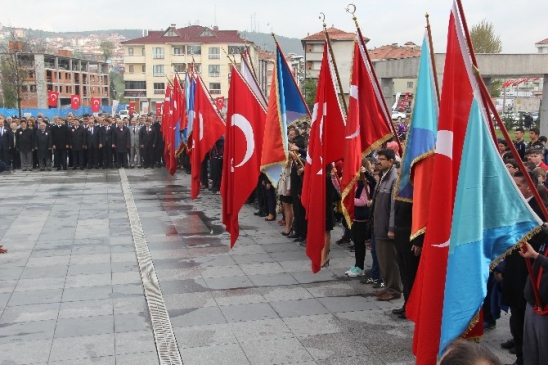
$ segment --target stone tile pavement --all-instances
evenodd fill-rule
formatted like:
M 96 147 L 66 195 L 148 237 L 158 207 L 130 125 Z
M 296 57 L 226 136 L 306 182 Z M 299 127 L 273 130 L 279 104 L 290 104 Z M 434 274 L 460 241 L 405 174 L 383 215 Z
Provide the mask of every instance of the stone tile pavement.
M 376 301 L 371 287 L 345 277 L 344 273 L 353 263 L 353 255 L 333 244 L 331 266 L 315 275 L 310 272 L 309 262 L 301 247 L 281 235 L 278 225 L 253 216 L 254 208 L 246 205 L 240 214 L 241 236 L 234 249 L 229 249 L 229 239 L 220 221 L 220 196 L 202 190 L 202 196 L 192 203 L 189 197 L 189 176 L 181 174 L 173 178 L 161 170 L 126 170 L 126 171 L 183 363 L 192 364 L 414 364 L 410 349 L 414 325 L 391 315 L 391 309 L 401 306 L 401 301 L 386 303 Z M 0 175 L 0 241 L 10 252 L 0 256 L 0 365 L 17 364 L 159 364 L 158 356 L 131 232 L 126 204 L 117 170 L 96 171 L 11 173 Z M 514 361 L 497 346 L 509 337 L 508 316 L 502 316 L 497 328 L 487 333 L 484 342 L 506 362 Z M 332 242 L 340 237 L 340 228 L 335 229 Z M 371 264 L 369 253 L 365 263 Z

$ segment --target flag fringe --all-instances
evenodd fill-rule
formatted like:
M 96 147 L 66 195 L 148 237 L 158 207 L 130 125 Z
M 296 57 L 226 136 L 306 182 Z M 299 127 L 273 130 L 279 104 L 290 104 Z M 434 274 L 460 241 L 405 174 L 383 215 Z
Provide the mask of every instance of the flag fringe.
M 422 228 L 418 230 L 414 233 L 410 235 L 410 241 L 411 241 L 424 234 L 425 234 L 426 230 L 426 227 L 422 227 Z
M 477 341 L 484 337 L 481 335 L 471 337 L 467 337 L 468 334 L 472 332 L 478 323 L 480 319 L 480 315 L 481 307 L 480 309 L 474 316 L 469 323 L 467 329 L 463 332 L 459 338 L 466 340 L 472 340 Z
M 538 226 L 532 230 L 520 239 L 514 246 L 509 249 L 504 253 L 491 262 L 490 267 L 490 271 L 493 271 L 495 267 L 515 250 L 517 249 L 521 249 L 523 242 L 528 241 L 534 236 L 542 230 L 542 226 Z

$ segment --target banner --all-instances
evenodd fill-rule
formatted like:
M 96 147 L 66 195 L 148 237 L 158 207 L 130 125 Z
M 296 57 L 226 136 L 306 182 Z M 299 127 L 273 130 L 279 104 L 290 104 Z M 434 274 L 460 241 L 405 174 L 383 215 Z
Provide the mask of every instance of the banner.
M 112 103 L 112 107 L 111 116 L 114 117 L 116 113 L 117 109 L 119 105 L 119 101 L 117 100 L 113 100 Z
M 75 110 L 79 110 L 78 109 L 80 105 L 80 96 L 78 95 L 72 94 L 71 97 L 71 109 Z
M 92 97 L 90 102 L 90 106 L 92 110 L 92 112 L 97 113 L 101 110 L 100 109 L 101 103 L 100 98 L 94 97 Z
M 48 91 L 48 106 L 51 107 L 57 107 L 58 105 L 59 92 L 53 91 Z

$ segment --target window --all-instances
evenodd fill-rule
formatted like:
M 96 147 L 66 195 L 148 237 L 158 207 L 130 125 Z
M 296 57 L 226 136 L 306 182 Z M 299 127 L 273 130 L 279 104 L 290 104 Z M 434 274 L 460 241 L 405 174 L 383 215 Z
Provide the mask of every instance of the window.
M 245 47 L 235 46 L 228 46 L 228 52 L 230 55 L 234 55 L 243 54 L 244 50 L 245 52 Z
M 413 82 L 407 82 L 407 87 L 408 89 L 412 89 L 413 87 Z
M 146 73 L 146 65 L 142 65 L 141 68 L 142 70 L 141 71 L 142 73 Z
M 154 65 L 153 68 L 153 76 L 156 77 L 163 77 L 165 74 L 165 70 L 164 65 Z
M 174 72 L 181 73 L 185 72 L 186 70 L 186 64 L 174 64 Z
M 184 46 L 176 46 L 178 47 L 173 47 L 172 53 L 176 56 L 183 55 L 185 54 L 185 50 Z
M 201 55 L 201 46 L 197 45 L 190 45 L 192 46 L 187 46 L 188 54 L 191 55 Z
M 221 94 L 221 84 L 219 83 L 209 83 L 209 90 L 212 95 L 216 95 Z
M 133 90 L 137 89 L 138 90 L 142 90 L 146 89 L 146 82 L 144 81 L 125 81 L 125 89 L 128 90 Z
M 194 68 L 194 72 L 199 73 L 201 73 L 201 64 L 197 63 L 195 63 L 193 64 Z
M 146 54 L 144 46 L 142 49 L 142 56 L 145 56 Z
M 72 91 L 72 87 L 70 86 L 66 86 L 65 89 L 66 89 L 66 93 L 71 93 Z
M 165 92 L 165 83 L 154 83 L 154 94 L 164 94 Z
M 209 51 L 208 56 L 209 59 L 220 59 L 220 47 L 209 47 Z
M 132 74 L 134 73 L 134 65 L 129 65 L 128 68 L 129 73 Z
M 133 54 L 134 56 L 134 49 L 132 48 L 128 48 L 128 55 L 132 56 Z
M 30 92 L 36 92 L 37 90 L 36 85 L 30 85 Z
M 163 35 L 166 37 L 177 37 L 178 35 L 173 28 L 171 28 Z
M 209 65 L 208 68 L 208 73 L 209 77 L 220 77 L 220 65 Z
M 156 59 L 163 59 L 164 57 L 164 48 L 162 47 L 153 47 L 152 50 L 153 54 L 153 58 Z

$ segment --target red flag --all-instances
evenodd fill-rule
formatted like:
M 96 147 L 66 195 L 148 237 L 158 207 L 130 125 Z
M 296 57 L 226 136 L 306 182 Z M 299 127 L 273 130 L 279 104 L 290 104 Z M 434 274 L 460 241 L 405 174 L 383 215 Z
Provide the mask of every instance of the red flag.
M 327 42 L 325 42 L 322 62 L 318 82 L 316 96 L 311 123 L 310 140 L 302 192 L 302 203 L 307 213 L 308 227 L 306 252 L 311 261 L 312 272 L 316 273 L 321 269 L 322 263 L 321 253 L 325 243 L 326 201 L 326 183 L 331 177 L 326 174 L 326 165 L 343 157 L 344 151 L 344 120 L 334 85 L 331 68 L 332 64 L 327 47 Z
M 212 103 L 202 79 L 199 76 L 197 79 L 195 95 L 195 107 L 196 119 L 193 128 L 192 136 L 193 140 L 193 150 L 191 156 L 192 175 L 191 192 L 191 199 L 195 199 L 199 195 L 200 187 L 201 165 L 206 154 L 213 146 L 216 142 L 225 132 L 226 127 L 222 118 L 216 108 Z
M 92 112 L 96 113 L 99 112 L 101 103 L 100 98 L 94 97 L 92 97 L 91 100 L 91 108 Z
M 174 77 L 173 84 L 173 89 L 170 101 L 170 109 L 168 119 L 165 128 L 164 140 L 165 142 L 164 153 L 166 163 L 166 167 L 172 176 L 175 174 L 178 165 L 176 155 L 176 151 L 177 147 L 175 141 L 175 134 L 179 132 L 178 128 L 181 117 L 181 112 L 184 106 L 184 94 L 179 81 L 177 77 Z
M 128 110 L 129 116 L 132 117 L 135 112 L 136 104 L 136 102 L 134 101 L 130 101 L 129 103 Z
M 166 169 L 170 170 L 169 147 L 169 143 L 167 137 L 166 137 L 169 132 L 168 130 L 170 127 L 170 120 L 171 120 L 170 116 L 172 105 L 172 99 L 173 89 L 171 84 L 167 86 L 162 111 L 162 122 L 161 127 L 162 137 L 164 140 L 164 146 L 163 157 L 166 164 Z
M 218 97 L 215 99 L 215 103 L 219 111 L 221 111 L 223 109 L 225 101 L 225 98 L 221 96 L 222 97 Z
M 440 344 L 441 325 L 448 257 L 455 197 L 466 130 L 462 126 L 468 125 L 469 109 L 474 95 L 465 64 L 464 57 L 470 57 L 462 54 L 455 26 L 456 5 L 454 5 L 450 18 L 447 51 L 439 116 L 452 116 L 449 118 L 443 117 L 439 119 L 437 144 L 431 193 L 430 207 L 428 217 L 428 223 L 419 268 L 412 292 L 406 307 L 406 316 L 416 323 L 413 340 L 413 353 L 417 356 L 417 365 L 435 365 Z
M 156 117 L 159 117 L 162 113 L 162 103 L 157 102 L 156 105 Z
M 390 138 L 392 134 L 389 127 L 390 117 L 384 112 L 382 96 L 376 85 L 369 62 L 365 54 L 366 50 L 358 37 L 354 47 L 354 56 L 350 90 L 349 107 L 346 130 L 344 165 L 342 183 L 343 212 L 348 224 L 352 224 L 354 213 L 354 185 L 359 177 L 362 157 L 366 155 Z
M 48 106 L 51 107 L 57 107 L 59 95 L 59 92 L 53 91 L 48 91 Z
M 260 172 L 261 150 L 266 116 L 266 112 L 238 71 L 232 65 L 228 103 L 228 108 L 225 141 L 221 190 L 222 198 L 222 220 L 231 236 L 231 248 L 235 243 L 239 234 L 238 214 L 241 208 L 256 186 Z
M 76 110 L 78 110 L 80 106 L 80 96 L 78 95 L 72 94 L 71 97 L 71 109 Z

